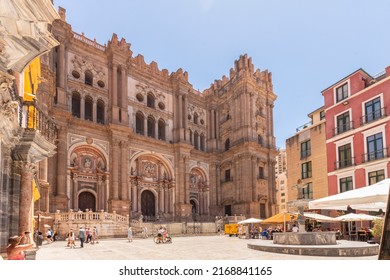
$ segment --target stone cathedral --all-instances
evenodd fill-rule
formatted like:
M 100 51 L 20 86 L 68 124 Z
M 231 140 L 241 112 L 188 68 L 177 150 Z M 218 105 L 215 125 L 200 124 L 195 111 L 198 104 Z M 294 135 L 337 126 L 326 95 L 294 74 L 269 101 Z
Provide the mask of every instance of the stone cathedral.
M 39 88 L 39 93 L 49 113 L 55 120 L 58 130 L 57 153 L 39 164 L 38 178 L 43 187 L 39 209 L 49 212 L 77 210 L 108 211 L 137 218 L 141 216 L 153 220 L 180 221 L 184 219 L 205 220 L 227 215 L 241 215 L 265 218 L 275 213 L 276 207 L 274 168 L 277 153 L 273 128 L 273 108 L 276 96 L 273 90 L 271 72 L 255 70 L 251 58 L 243 54 L 234 63 L 228 77 L 224 76 L 202 92 L 195 90 L 188 80 L 188 73 L 180 69 L 170 74 L 166 69 L 160 70 L 156 62 L 146 64 L 142 55 L 134 56 L 129 43 L 114 34 L 107 44 L 102 45 L 72 30 L 71 25 L 66 22 L 66 10 L 60 7 L 59 12 L 60 18 L 52 23 L 51 32 L 60 44 L 41 59 L 44 82 Z

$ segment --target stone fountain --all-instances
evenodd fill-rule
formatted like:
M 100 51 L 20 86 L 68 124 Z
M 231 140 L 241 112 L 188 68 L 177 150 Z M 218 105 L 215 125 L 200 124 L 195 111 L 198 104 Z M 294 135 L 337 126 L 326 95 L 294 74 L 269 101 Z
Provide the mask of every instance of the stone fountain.
M 290 209 L 298 209 L 298 216 L 297 223 L 298 221 L 299 232 L 293 232 L 273 233 L 273 244 L 294 245 L 336 245 L 336 232 L 327 231 L 325 232 L 320 231 L 314 232 L 306 232 L 305 228 L 305 224 L 304 209 L 308 204 L 311 199 L 306 199 L 302 198 L 300 190 L 306 187 L 306 185 L 302 185 L 298 180 L 296 187 L 298 190 L 298 194 L 297 199 L 288 203 Z
M 293 232 L 273 233 L 273 244 L 296 245 L 336 245 L 336 232 L 326 231 L 328 232 L 306 232 L 305 227 L 304 207 L 308 205 L 309 199 L 300 199 L 295 201 L 290 202 L 289 205 L 293 208 L 298 209 L 298 216 L 297 223 L 298 221 L 299 232 Z

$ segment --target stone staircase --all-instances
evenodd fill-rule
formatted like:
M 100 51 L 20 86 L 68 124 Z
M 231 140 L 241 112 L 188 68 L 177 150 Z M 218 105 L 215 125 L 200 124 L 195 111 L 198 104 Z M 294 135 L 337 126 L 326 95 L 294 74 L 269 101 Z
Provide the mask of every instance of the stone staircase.
M 127 236 L 128 227 L 131 226 L 133 233 L 133 237 L 138 238 L 143 238 L 143 229 L 146 228 L 149 237 L 154 236 L 157 232 L 161 225 L 165 225 L 169 233 L 175 236 L 190 235 L 212 235 L 218 233 L 218 226 L 221 230 L 221 221 L 209 222 L 179 222 L 175 223 L 171 222 L 167 223 L 159 222 L 143 222 L 139 220 L 130 219 L 129 216 L 120 215 L 115 213 L 102 212 L 66 212 L 63 213 L 59 212 L 53 213 L 46 213 L 44 214 L 48 219 L 39 224 L 40 231 L 44 232 L 48 229 L 43 226 L 49 226 L 56 231 L 61 240 L 65 239 L 68 232 L 72 229 L 77 235 L 79 227 L 90 228 L 96 227 L 100 239 L 101 238 L 126 238 Z

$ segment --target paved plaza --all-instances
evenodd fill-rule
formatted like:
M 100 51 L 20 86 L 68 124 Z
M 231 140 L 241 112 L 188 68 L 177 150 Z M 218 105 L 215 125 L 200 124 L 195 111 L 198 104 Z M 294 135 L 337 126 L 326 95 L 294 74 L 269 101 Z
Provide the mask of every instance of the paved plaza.
M 99 244 L 84 244 L 84 248 L 80 248 L 80 242 L 76 241 L 76 248 L 72 249 L 66 247 L 66 241 L 58 241 L 40 246 L 36 258 L 38 260 L 157 260 L 259 260 L 377 260 L 379 256 L 351 257 L 332 257 L 306 256 L 270 253 L 247 248 L 248 243 L 269 243 L 273 241 L 265 240 L 254 240 L 240 239 L 236 237 L 230 237 L 222 235 L 215 236 L 199 236 L 173 237 L 173 243 L 169 244 L 154 244 L 152 237 L 145 239 L 135 239 L 130 243 L 125 238 L 106 239 L 100 240 Z M 338 243 L 348 242 L 354 246 L 358 246 L 362 242 L 338 241 Z

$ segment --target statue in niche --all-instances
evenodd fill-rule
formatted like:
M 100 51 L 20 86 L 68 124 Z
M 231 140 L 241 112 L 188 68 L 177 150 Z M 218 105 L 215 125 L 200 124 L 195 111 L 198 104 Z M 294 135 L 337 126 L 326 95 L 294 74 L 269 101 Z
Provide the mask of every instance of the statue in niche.
M 132 176 L 137 176 L 137 170 L 133 167 L 131 167 L 131 171 L 130 171 Z
M 89 169 L 90 167 L 91 169 L 92 163 L 91 159 L 87 158 L 85 158 L 84 161 L 84 167 Z
M 190 179 L 191 185 L 195 186 L 197 182 L 197 177 L 195 173 L 191 173 L 190 175 Z
M 97 166 L 98 171 L 105 171 L 105 166 L 103 160 L 100 158 L 99 158 Z
M 154 177 L 155 175 L 155 166 L 154 164 L 150 162 L 146 162 L 144 165 L 145 176 L 146 175 L 148 177 Z

